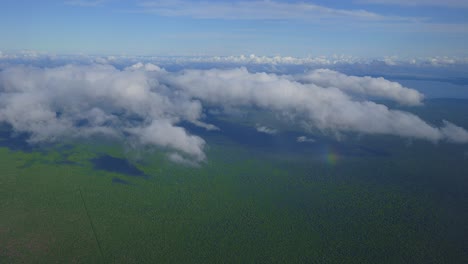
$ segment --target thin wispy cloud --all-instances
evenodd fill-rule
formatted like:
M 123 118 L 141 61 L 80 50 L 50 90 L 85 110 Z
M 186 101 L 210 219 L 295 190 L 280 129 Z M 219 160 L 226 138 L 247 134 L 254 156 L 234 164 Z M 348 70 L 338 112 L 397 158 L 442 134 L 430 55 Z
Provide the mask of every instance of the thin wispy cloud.
M 63 2 L 67 5 L 74 6 L 89 7 L 93 7 L 102 5 L 107 2 L 109 1 L 107 0 L 70 0 Z
M 256 125 L 256 129 L 258 132 L 272 135 L 276 134 L 278 131 L 276 129 L 270 128 L 269 127 L 258 124 Z
M 316 140 L 311 138 L 309 138 L 305 136 L 300 136 L 296 138 L 296 141 L 300 143 L 304 143 L 304 142 L 308 143 L 312 143 L 316 142 Z
M 348 10 L 331 8 L 306 2 L 290 2 L 268 1 L 248 1 L 232 2 L 198 1 L 177 0 L 175 1 L 146 1 L 139 4 L 141 12 L 154 13 L 162 16 L 179 17 L 187 17 L 199 19 L 214 19 L 237 20 L 307 20 L 330 19 L 351 19 L 361 21 L 412 21 L 416 18 L 409 18 L 394 16 L 385 16 L 372 12 L 361 9 Z
M 337 30 L 333 26 L 346 27 L 350 30 L 377 30 L 389 32 L 424 32 L 441 33 L 445 32 L 458 33 L 468 33 L 467 24 L 462 22 L 452 23 L 434 22 L 432 17 L 417 15 L 409 16 L 385 14 L 364 9 L 361 5 L 357 5 L 353 8 L 347 9 L 334 8 L 307 2 L 254 1 L 225 2 L 221 1 L 194 1 L 182 0 L 164 1 L 148 1 L 140 2 L 132 12 L 150 13 L 163 17 L 184 17 L 194 19 L 233 20 L 255 20 L 282 21 L 286 20 L 295 21 L 302 21 L 324 26 L 331 26 L 331 30 Z M 401 3 L 406 5 L 430 4 L 423 1 L 406 1 L 406 2 L 395 0 L 395 4 Z M 379 5 L 387 2 L 376 0 L 368 1 Z M 453 1 L 447 5 L 453 7 L 459 6 Z M 468 4 L 458 4 L 463 7 Z M 434 5 L 440 2 L 434 1 Z
M 434 6 L 445 7 L 460 8 L 460 7 L 464 8 L 468 8 L 468 1 L 462 0 L 414 0 L 410 1 L 402 0 L 358 0 L 357 3 L 376 4 L 389 5 L 412 6 Z
M 61 54 L 75 54 L 80 53 L 106 55 L 111 54 L 154 55 L 196 55 L 227 56 L 235 54 L 247 54 L 300 56 L 342 54 L 372 58 L 390 55 L 407 56 L 465 56 L 468 33 L 467 1 L 435 1 L 372 0 L 332 1 L 270 0 L 234 0 L 230 1 L 200 0 L 59 0 L 55 1 L 8 1 L 6 8 L 0 9 L 0 14 L 16 27 L 2 27 L 0 34 L 6 37 L 0 49 L 5 50 L 16 50 L 21 49 L 40 50 Z M 30 19 L 41 23 L 25 22 L 23 9 L 34 9 Z M 439 6 L 443 12 L 436 12 Z

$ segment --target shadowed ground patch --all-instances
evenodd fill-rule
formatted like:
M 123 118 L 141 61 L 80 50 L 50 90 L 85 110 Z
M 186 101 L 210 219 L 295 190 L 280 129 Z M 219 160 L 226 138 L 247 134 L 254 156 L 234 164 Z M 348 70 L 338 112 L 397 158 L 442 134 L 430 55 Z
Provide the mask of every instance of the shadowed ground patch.
M 6 147 L 10 149 L 15 151 L 19 150 L 25 152 L 29 152 L 33 149 L 31 145 L 29 144 L 28 144 L 27 140 L 30 136 L 26 133 L 14 133 L 13 129 L 10 124 L 0 123 L 0 147 Z
M 91 159 L 94 169 L 123 174 L 132 176 L 143 177 L 147 177 L 144 172 L 140 170 L 132 164 L 126 159 L 117 158 L 107 155 L 102 155 L 96 158 Z

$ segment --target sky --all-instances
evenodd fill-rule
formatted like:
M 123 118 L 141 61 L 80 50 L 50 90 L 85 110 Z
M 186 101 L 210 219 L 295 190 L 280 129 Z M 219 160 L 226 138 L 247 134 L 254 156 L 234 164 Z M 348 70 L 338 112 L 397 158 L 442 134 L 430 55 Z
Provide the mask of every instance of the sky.
M 468 56 L 468 0 L 421 0 L 407 1 L 403 0 L 297 1 L 214 1 L 182 0 L 166 1 L 144 0 L 140 1 L 118 0 L 46 0 L 42 1 L 12 0 L 2 0 L 0 11 L 0 51 L 31 50 L 60 54 L 194 56 L 227 56 L 244 54 L 293 56 L 300 57 L 340 54 L 367 58 L 389 56 L 410 57 L 433 56 Z

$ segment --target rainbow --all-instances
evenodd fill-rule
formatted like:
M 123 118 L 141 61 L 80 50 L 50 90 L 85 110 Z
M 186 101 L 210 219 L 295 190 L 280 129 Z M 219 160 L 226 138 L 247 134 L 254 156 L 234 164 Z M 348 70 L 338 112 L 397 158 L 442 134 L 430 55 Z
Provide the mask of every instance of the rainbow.
M 336 165 L 339 160 L 339 155 L 332 147 L 328 146 L 326 146 L 325 149 L 324 157 L 324 161 L 329 165 L 332 166 Z

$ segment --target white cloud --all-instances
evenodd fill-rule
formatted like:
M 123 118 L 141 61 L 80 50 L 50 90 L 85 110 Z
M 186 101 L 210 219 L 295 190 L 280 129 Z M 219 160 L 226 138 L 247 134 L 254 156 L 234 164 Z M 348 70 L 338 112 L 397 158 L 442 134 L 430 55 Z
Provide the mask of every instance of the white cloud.
M 157 66 L 146 65 L 141 69 L 128 69 L 120 71 L 109 65 L 69 66 L 44 69 L 24 66 L 8 68 L 0 72 L 0 120 L 10 123 L 15 130 L 31 133 L 31 141 L 53 141 L 66 137 L 84 137 L 96 134 L 104 134 L 122 138 L 125 133 L 129 133 L 143 144 L 151 144 L 179 151 L 197 161 L 202 161 L 205 157 L 203 152 L 204 140 L 196 136 L 189 135 L 184 129 L 175 124 L 182 120 L 199 121 L 202 109 L 200 102 L 174 93 L 167 87 L 158 83 L 157 79 L 151 76 Z
M 205 129 L 208 131 L 215 131 L 220 130 L 217 126 L 210 124 L 197 120 L 193 120 L 192 123 L 197 126 Z
M 460 143 L 468 142 L 468 132 L 462 128 L 447 122 L 440 128 L 434 127 L 413 114 L 407 112 L 392 110 L 385 106 L 371 101 L 354 100 L 353 93 L 362 88 L 365 95 L 385 90 L 384 96 L 392 98 L 393 90 L 398 94 L 410 92 L 405 88 L 379 78 L 375 83 L 371 80 L 348 76 L 335 72 L 321 76 L 315 83 L 302 83 L 295 80 L 292 76 L 262 73 L 250 73 L 244 68 L 225 70 L 216 69 L 206 70 L 185 70 L 178 72 L 169 72 L 151 64 L 137 64 L 121 71 L 109 65 L 92 64 L 85 66 L 70 65 L 52 68 L 40 68 L 23 66 L 9 67 L 0 71 L 0 122 L 10 123 L 15 131 L 31 133 L 30 142 L 55 141 L 68 137 L 86 137 L 103 134 L 114 138 L 135 140 L 141 144 L 158 146 L 171 152 L 169 159 L 179 162 L 188 161 L 198 163 L 206 159 L 204 148 L 206 143 L 200 136 L 192 135 L 177 124 L 183 120 L 211 130 L 218 128 L 203 122 L 203 111 L 206 105 L 232 110 L 252 106 L 292 117 L 298 123 L 327 132 L 337 133 L 350 131 L 368 134 L 386 134 L 435 142 L 443 140 Z M 277 130 L 257 124 L 258 131 L 265 133 L 273 133 Z M 358 86 L 351 89 L 345 88 L 346 84 Z M 338 75 L 340 82 L 333 84 Z
M 441 129 L 442 132 L 445 136 L 450 141 L 457 143 L 464 143 L 468 142 L 468 132 L 464 129 L 449 122 L 445 120 L 444 119 L 443 124 L 444 125 Z
M 200 164 L 189 159 L 185 158 L 179 154 L 177 153 L 170 153 L 168 156 L 169 160 L 173 162 L 181 164 L 187 166 L 198 167 L 199 165 Z
M 154 63 L 171 63 L 176 64 L 199 63 L 227 64 L 242 65 L 269 65 L 273 66 L 284 65 L 299 65 L 319 67 L 332 67 L 338 65 L 349 65 L 360 64 L 369 65 L 377 63 L 382 63 L 388 66 L 418 66 L 441 67 L 452 65 L 468 65 L 468 57 L 460 56 L 445 56 L 400 58 L 395 56 L 378 58 L 367 58 L 343 55 L 321 56 L 297 57 L 275 55 L 277 56 L 260 56 L 253 54 L 249 55 L 229 56 L 188 56 L 166 57 L 137 57 L 133 59 L 146 59 Z
M 159 67 L 155 65 L 150 63 L 144 64 L 141 62 L 139 62 L 126 68 L 126 70 L 140 70 L 142 69 L 146 71 L 159 71 L 163 70 Z
M 296 141 L 301 143 L 306 142 L 311 143 L 315 142 L 315 139 L 309 138 L 305 136 L 301 136 L 297 137 Z
M 9 65 L 35 63 L 44 60 L 58 64 L 62 64 L 72 62 L 78 64 L 108 64 L 125 65 L 134 64 L 129 68 L 141 69 L 152 71 L 163 70 L 154 64 L 168 65 L 166 64 L 177 65 L 204 63 L 216 64 L 221 66 L 225 66 L 229 64 L 240 66 L 241 65 L 265 65 L 274 68 L 274 66 L 289 65 L 320 67 L 331 67 L 343 65 L 367 65 L 372 66 L 378 63 L 396 67 L 401 66 L 445 67 L 446 66 L 464 66 L 468 65 L 468 56 L 447 56 L 413 57 L 404 58 L 393 56 L 387 56 L 379 58 L 369 58 L 344 55 L 319 56 L 297 57 L 275 55 L 277 56 L 259 56 L 254 54 L 233 56 L 132 56 L 124 55 L 101 57 L 103 56 L 75 55 L 59 55 L 29 50 L 17 52 L 11 52 L 1 51 L 0 56 L 0 61 L 6 61 Z
M 272 135 L 277 133 L 278 131 L 276 129 L 268 128 L 268 127 L 257 124 L 256 127 L 256 129 L 258 132 Z
M 194 56 L 172 57 L 154 57 L 150 58 L 156 63 L 159 62 L 166 63 L 170 62 L 175 63 L 219 63 L 245 65 L 251 64 L 258 65 L 301 65 L 324 66 L 343 65 L 364 64 L 383 63 L 389 66 L 413 65 L 416 66 L 430 66 L 437 67 L 451 65 L 468 65 L 468 57 L 464 56 L 445 56 L 419 57 L 399 58 L 394 56 L 390 57 L 374 58 L 367 58 L 343 55 L 321 56 L 298 57 L 286 56 L 258 56 L 252 53 L 251 55 L 227 56 Z
M 205 141 L 199 137 L 188 134 L 183 128 L 175 126 L 168 120 L 153 120 L 151 124 L 145 127 L 140 127 L 128 129 L 129 132 L 138 136 L 143 144 L 152 144 L 164 147 L 168 147 L 173 149 L 180 150 L 189 155 L 196 158 L 197 161 L 201 161 L 205 159 L 205 155 L 203 152 L 203 148 L 205 144 Z
M 184 57 L 179 57 L 171 59 L 171 61 L 179 63 L 217 63 L 248 64 L 252 64 L 291 65 L 329 65 L 362 62 L 366 62 L 363 59 L 350 56 L 327 56 L 307 57 L 303 58 L 288 56 L 258 56 L 254 54 L 247 55 L 229 56 L 224 56 Z M 153 58 L 159 60 L 163 58 Z
M 307 73 L 295 76 L 294 79 L 302 82 L 315 84 L 321 87 L 334 87 L 344 91 L 362 95 L 390 99 L 405 105 L 421 105 L 424 96 L 416 90 L 404 87 L 398 83 L 389 81 L 383 78 L 362 77 L 350 76 L 328 69 L 317 69 L 319 70 L 314 70 Z
M 296 116 L 313 127 L 326 131 L 351 131 L 372 134 L 386 134 L 412 138 L 426 139 L 433 142 L 450 138 L 451 135 L 443 134 L 440 129 L 425 122 L 415 115 L 405 112 L 392 110 L 383 105 L 368 101 L 356 101 L 342 90 L 333 87 L 327 88 L 312 84 L 303 84 L 287 79 L 290 77 L 273 74 L 259 73 L 250 73 L 244 68 L 229 70 L 187 70 L 171 75 L 165 76 L 162 81 L 187 93 L 207 103 L 230 107 L 253 106 Z

